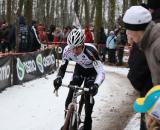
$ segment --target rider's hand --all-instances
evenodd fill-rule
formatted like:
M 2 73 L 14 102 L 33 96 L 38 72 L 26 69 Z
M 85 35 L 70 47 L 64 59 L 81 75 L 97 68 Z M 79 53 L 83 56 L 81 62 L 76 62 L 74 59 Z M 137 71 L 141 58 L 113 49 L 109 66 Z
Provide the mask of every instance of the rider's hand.
M 98 86 L 99 88 L 98 84 L 93 84 L 89 89 L 89 93 L 93 96 L 95 96 L 96 95 L 98 91 Z
M 53 83 L 55 90 L 59 90 L 57 89 L 61 86 L 62 82 L 62 78 L 61 77 L 57 77 L 53 82 Z

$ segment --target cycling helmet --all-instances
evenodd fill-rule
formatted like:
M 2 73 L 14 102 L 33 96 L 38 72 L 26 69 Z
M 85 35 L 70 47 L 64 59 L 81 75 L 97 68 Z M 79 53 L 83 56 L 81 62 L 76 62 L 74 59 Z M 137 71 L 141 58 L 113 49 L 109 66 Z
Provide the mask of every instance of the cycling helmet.
M 84 44 L 84 41 L 85 37 L 81 29 L 73 29 L 69 34 L 67 38 L 67 44 L 72 48 L 80 46 Z

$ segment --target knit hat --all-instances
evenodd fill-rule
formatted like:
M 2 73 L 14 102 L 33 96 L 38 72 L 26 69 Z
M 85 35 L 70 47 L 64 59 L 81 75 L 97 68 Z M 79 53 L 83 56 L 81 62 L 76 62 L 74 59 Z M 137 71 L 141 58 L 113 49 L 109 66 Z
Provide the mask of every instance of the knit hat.
M 125 13 L 123 18 L 123 22 L 125 23 L 126 30 L 127 29 L 135 31 L 145 30 L 145 28 L 146 28 L 148 24 L 152 19 L 151 13 L 149 12 L 150 11 L 141 6 L 133 6 L 129 8 Z
M 148 0 L 147 4 L 150 9 L 156 9 L 160 8 L 160 0 Z
M 155 118 L 160 120 L 160 85 L 158 85 L 149 90 L 145 97 L 141 98 L 139 98 L 134 102 L 133 107 L 136 112 L 146 113 L 146 112 L 152 116 L 152 117 L 156 117 Z

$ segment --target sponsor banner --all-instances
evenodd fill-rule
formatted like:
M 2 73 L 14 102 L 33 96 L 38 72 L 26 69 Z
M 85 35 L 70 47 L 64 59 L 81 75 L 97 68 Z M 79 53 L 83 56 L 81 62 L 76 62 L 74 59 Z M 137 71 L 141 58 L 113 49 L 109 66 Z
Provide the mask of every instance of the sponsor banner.
M 1 90 L 7 87 L 11 86 L 11 80 L 12 66 L 12 57 L 10 56 L 4 56 L 6 57 L 1 57 L 0 60 L 0 90 Z
M 35 79 L 44 75 L 52 72 L 56 70 L 56 66 L 55 51 L 52 49 L 48 49 L 43 51 L 31 53 L 20 55 L 14 57 L 14 80 L 14 84 L 18 84 L 21 83 Z
M 36 62 L 38 66 L 39 70 L 38 73 L 39 71 L 39 75 L 43 73 L 44 74 L 48 74 L 55 71 L 56 69 L 56 62 L 55 58 L 56 60 L 55 53 L 54 49 L 48 49 L 46 50 L 41 52 L 41 54 L 38 54 L 37 59 L 36 57 Z M 40 68 L 42 68 L 41 65 L 41 63 L 43 65 L 43 69 Z M 44 72 L 43 70 L 44 68 Z M 42 60 L 42 63 L 41 62 Z
M 54 50 L 56 53 L 56 59 L 62 59 L 62 57 L 63 51 L 65 47 L 67 44 L 59 43 L 58 46 L 55 46 Z

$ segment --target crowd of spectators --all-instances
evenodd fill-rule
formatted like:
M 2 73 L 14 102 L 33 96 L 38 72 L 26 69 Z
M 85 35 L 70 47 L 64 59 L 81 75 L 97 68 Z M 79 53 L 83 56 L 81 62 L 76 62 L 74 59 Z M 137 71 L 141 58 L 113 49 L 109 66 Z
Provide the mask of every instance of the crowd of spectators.
M 0 23 L 0 53 L 14 52 L 21 53 L 37 51 L 37 50 L 44 49 L 46 46 L 51 45 L 55 45 L 59 43 L 61 43 L 66 44 L 68 35 L 71 30 L 71 26 L 67 26 L 62 29 L 59 27 L 54 26 L 56 25 L 51 25 L 48 27 L 47 27 L 43 24 L 35 22 L 37 21 L 32 21 L 32 24 L 27 26 L 25 18 L 22 16 L 20 16 L 19 19 L 19 24 L 18 31 L 16 31 L 16 24 L 8 25 L 8 24 L 5 20 L 1 20 Z M 17 51 L 16 49 L 16 32 L 18 32 L 18 44 L 19 46 Z

